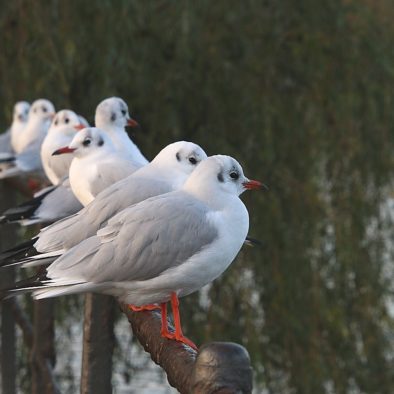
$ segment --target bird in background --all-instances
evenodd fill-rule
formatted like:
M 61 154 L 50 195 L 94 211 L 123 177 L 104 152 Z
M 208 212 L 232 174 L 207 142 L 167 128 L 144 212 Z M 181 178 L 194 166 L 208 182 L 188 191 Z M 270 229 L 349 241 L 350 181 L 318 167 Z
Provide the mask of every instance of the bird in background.
M 13 119 L 11 125 L 5 132 L 0 135 L 0 160 L 2 159 L 13 158 L 14 153 L 19 153 L 18 146 L 18 141 L 20 134 L 26 126 L 27 122 L 30 105 L 27 101 L 18 101 L 13 108 Z
M 51 121 L 55 114 L 54 106 L 49 100 L 43 99 L 39 99 L 34 101 L 29 111 L 27 123 L 23 129 L 19 134 L 18 141 L 18 152 L 15 156 L 6 158 L 0 159 L 0 179 L 17 176 L 28 173 L 36 173 L 44 176 L 40 155 L 40 149 L 49 127 Z
M 139 149 L 130 138 L 125 130 L 126 126 L 136 127 L 138 124 L 135 120 L 130 117 L 128 107 L 124 100 L 118 97 L 111 97 L 100 102 L 96 109 L 95 118 L 95 126 L 106 131 L 110 137 L 113 143 L 118 150 L 130 156 L 130 158 L 138 163 L 142 166 L 147 164 L 148 160 L 144 157 Z
M 15 208 L 8 209 L 0 219 L 0 223 L 7 223 L 17 221 L 24 225 L 39 223 L 50 223 L 78 212 L 83 207 L 72 189 L 70 179 L 66 178 L 58 187 L 47 188 L 40 192 L 32 199 Z M 122 147 L 118 149 L 122 157 L 126 158 L 138 168 L 146 164 L 147 160 L 142 155 L 140 151 L 128 136 L 125 130 L 126 125 L 138 125 L 135 121 L 130 118 L 127 105 L 123 100 L 117 97 L 112 97 L 99 103 L 96 109 L 96 119 L 116 147 Z M 92 196 L 91 191 L 93 190 L 95 195 L 100 189 L 97 185 L 105 186 L 116 179 L 120 179 L 129 168 L 127 163 L 119 172 L 119 176 L 115 176 L 101 165 L 102 172 L 101 179 L 90 185 L 89 180 L 94 181 L 87 168 L 79 174 L 78 180 L 74 180 L 74 184 L 79 184 L 77 191 L 78 196 Z M 41 151 L 42 163 L 59 160 L 59 155 L 52 156 L 53 152 L 46 148 L 48 140 L 58 143 L 52 136 L 60 135 L 50 131 L 48 137 L 44 141 Z M 52 122 L 52 127 L 58 130 L 62 120 L 75 122 L 74 116 L 62 114 L 58 119 L 58 125 L 53 124 L 57 121 Z M 79 124 L 74 125 L 75 129 L 80 130 L 87 126 L 86 120 L 79 115 Z M 48 171 L 48 166 L 44 165 L 48 178 L 54 177 L 52 173 Z M 67 157 L 67 161 L 71 163 L 72 155 L 61 155 Z M 56 150 L 64 146 L 52 145 Z M 103 159 L 96 155 L 96 159 Z M 83 205 L 87 202 L 84 198 Z M 83 177 L 87 175 L 89 179 Z M 104 180 L 109 177 L 108 181 Z
M 131 156 L 122 151 L 117 150 L 106 132 L 94 127 L 90 127 L 82 130 L 76 135 L 68 146 L 56 150 L 52 155 L 72 156 L 72 161 L 69 170 L 69 174 L 71 189 L 80 202 L 85 206 L 94 200 L 97 194 L 109 186 L 130 175 L 140 168 L 140 164 L 132 160 Z
M 33 292 L 33 297 L 37 299 L 88 292 L 96 292 L 115 296 L 122 302 L 143 308 L 155 304 L 160 304 L 162 323 L 161 336 L 176 340 L 195 348 L 195 344 L 183 335 L 180 318 L 178 298 L 191 294 L 220 276 L 235 258 L 245 240 L 249 226 L 248 211 L 238 196 L 246 190 L 261 188 L 262 183 L 246 178 L 239 163 L 230 156 L 216 155 L 203 160 L 191 174 L 181 189 L 148 199 L 123 210 L 109 220 L 107 225 L 99 230 L 96 235 L 90 237 L 73 247 L 47 267 L 44 273 L 22 282 L 6 293 L 7 297 L 27 292 Z M 169 332 L 167 322 L 167 302 L 171 302 L 174 317 L 175 333 Z

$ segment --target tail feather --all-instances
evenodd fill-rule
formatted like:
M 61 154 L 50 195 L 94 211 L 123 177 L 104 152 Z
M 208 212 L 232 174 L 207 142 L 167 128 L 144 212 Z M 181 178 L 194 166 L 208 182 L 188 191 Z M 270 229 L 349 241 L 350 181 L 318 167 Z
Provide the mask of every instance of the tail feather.
M 45 285 L 45 283 L 48 279 L 46 276 L 46 269 L 41 270 L 35 275 L 29 278 L 21 280 L 15 283 L 13 287 L 1 289 L 0 294 L 0 300 L 2 300 L 16 296 L 20 294 L 25 294 L 23 293 L 31 292 L 40 288 Z
M 31 239 L 1 253 L 0 254 L 0 267 L 9 265 L 10 263 L 14 263 L 26 258 L 34 256 L 40 253 L 33 246 L 37 240 L 37 236 L 36 238 Z

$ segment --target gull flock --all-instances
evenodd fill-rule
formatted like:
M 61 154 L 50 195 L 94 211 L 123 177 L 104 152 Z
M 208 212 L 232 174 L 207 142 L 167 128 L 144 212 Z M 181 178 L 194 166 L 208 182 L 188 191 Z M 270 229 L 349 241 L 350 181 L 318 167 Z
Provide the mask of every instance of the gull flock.
M 198 290 L 221 275 L 236 257 L 247 237 L 249 226 L 248 211 L 239 197 L 246 190 L 262 189 L 264 184 L 246 177 L 240 164 L 234 158 L 221 154 L 208 156 L 198 144 L 185 141 L 173 142 L 164 148 L 149 162 L 127 134 L 125 127 L 139 125 L 130 117 L 128 106 L 120 97 L 110 97 L 99 103 L 95 113 L 95 127 L 91 127 L 83 117 L 68 108 L 56 113 L 54 106 L 49 100 L 39 99 L 30 104 L 22 100 L 14 105 L 12 126 L 0 136 L 0 179 L 18 176 L 28 177 L 34 175 L 46 180 L 47 185 L 35 194 L 34 198 L 4 212 L 0 219 L 1 223 L 17 222 L 23 225 L 38 223 L 47 225 L 32 239 L 0 254 L 0 266 L 44 266 L 34 277 L 18 282 L 2 292 L 3 299 L 30 292 L 35 299 L 87 292 L 95 292 L 114 296 L 134 311 L 159 309 L 162 317 L 161 336 L 181 342 L 196 349 L 196 345 L 182 334 L 179 312 L 179 299 Z M 171 304 L 176 332 L 170 332 L 167 323 L 167 303 Z

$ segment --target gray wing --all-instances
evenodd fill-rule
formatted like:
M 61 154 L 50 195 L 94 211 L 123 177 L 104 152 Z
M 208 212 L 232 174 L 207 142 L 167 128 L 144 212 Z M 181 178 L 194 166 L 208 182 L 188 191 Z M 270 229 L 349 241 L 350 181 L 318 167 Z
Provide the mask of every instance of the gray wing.
M 75 196 L 69 186 L 68 180 L 65 180 L 62 184 L 56 187 L 44 197 L 39 208 L 36 211 L 31 219 L 40 222 L 51 222 L 68 216 L 77 212 L 83 208 L 81 204 Z
M 34 141 L 25 148 L 21 153 L 17 155 L 16 160 L 16 164 L 18 168 L 25 172 L 33 171 L 38 170 L 42 170 L 42 166 L 40 153 L 40 149 L 41 141 Z
M 13 151 L 12 147 L 11 146 L 11 133 L 9 128 L 8 130 L 1 134 L 0 135 L 0 152 L 8 153 L 12 153 Z
M 121 212 L 109 221 L 108 225 L 98 232 L 97 236 L 91 237 L 70 250 L 50 266 L 48 270 L 49 278 L 76 278 L 97 283 L 123 281 L 132 281 L 147 280 L 157 276 L 167 269 L 178 266 L 213 242 L 218 235 L 218 231 L 207 219 L 208 207 L 199 201 L 183 192 L 178 191 L 152 198 L 142 202 Z
M 110 186 L 97 195 L 95 199 L 87 206 L 75 215 L 64 219 L 42 230 L 35 246 L 38 251 L 43 252 L 51 252 L 62 249 L 69 249 L 81 242 L 85 239 L 96 234 L 99 229 L 106 225 L 109 219 L 126 208 L 134 204 L 151 197 L 166 193 L 171 191 L 170 185 L 166 182 L 156 181 L 131 176 L 123 179 Z

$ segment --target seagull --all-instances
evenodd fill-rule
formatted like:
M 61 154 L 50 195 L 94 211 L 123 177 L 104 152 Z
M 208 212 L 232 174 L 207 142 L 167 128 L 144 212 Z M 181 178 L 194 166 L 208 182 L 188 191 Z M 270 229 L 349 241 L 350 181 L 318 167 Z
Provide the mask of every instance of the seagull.
M 195 292 L 221 275 L 236 257 L 245 240 L 249 225 L 248 211 L 238 196 L 246 190 L 261 188 L 261 183 L 245 177 L 241 166 L 233 157 L 218 155 L 205 159 L 191 175 L 180 190 L 147 199 L 122 211 L 109 220 L 108 224 L 91 237 L 72 248 L 46 268 L 45 273 L 22 282 L 6 293 L 9 297 L 26 292 L 33 292 L 34 299 L 39 299 L 88 292 L 96 292 L 114 296 L 121 302 L 138 306 L 160 304 L 162 319 L 161 336 L 182 342 L 196 349 L 196 345 L 182 334 L 179 310 L 179 298 Z M 167 302 L 171 302 L 174 317 L 175 333 L 169 332 L 167 324 Z
M 29 115 L 30 105 L 27 101 L 19 101 L 14 105 L 13 120 L 10 131 L 11 133 L 11 146 L 13 150 L 16 154 L 20 153 L 22 150 L 22 146 L 20 142 L 22 133 L 23 133 L 27 124 Z
M 188 141 L 179 141 L 168 145 L 160 151 L 152 161 L 129 176 L 110 186 L 97 195 L 94 200 L 78 213 L 55 223 L 41 230 L 38 236 L 17 247 L 5 252 L 1 256 L 4 260 L 1 265 L 5 266 L 11 264 L 26 266 L 43 264 L 53 260 L 67 250 L 93 235 L 102 227 L 107 224 L 109 219 L 124 209 L 145 199 L 181 188 L 189 176 L 194 170 L 207 156 L 203 149 L 198 145 Z
M 24 101 L 20 101 L 15 104 L 13 110 L 13 118 L 11 126 L 5 132 L 0 135 L 0 163 L 2 162 L 5 167 L 7 166 L 7 162 L 13 163 L 14 159 L 15 153 L 19 153 L 16 143 L 17 142 L 17 138 L 26 126 L 30 104 Z
M 58 155 L 68 153 L 73 153 L 73 159 L 69 171 L 69 175 L 71 187 L 75 195 L 84 206 L 93 201 L 96 195 L 109 186 L 133 173 L 140 167 L 139 163 L 130 159 L 130 156 L 116 149 L 108 135 L 98 128 L 90 127 L 82 130 L 74 137 L 69 146 L 61 148 L 52 153 Z
M 58 185 L 68 174 L 72 159 L 72 156 L 67 155 L 59 156 L 53 156 L 52 153 L 56 150 L 69 144 L 77 133 L 76 127 L 81 123 L 79 116 L 74 112 L 70 110 L 60 110 L 55 116 L 41 147 L 41 159 L 44 170 L 47 176 L 53 185 Z
M 73 214 L 83 208 L 82 205 L 72 192 L 68 176 L 69 167 L 73 158 L 67 155 L 61 156 L 52 156 L 52 153 L 57 149 L 62 147 L 70 142 L 77 132 L 76 128 L 81 122 L 80 117 L 74 112 L 70 110 L 62 110 L 57 113 L 41 146 L 41 161 L 46 175 L 54 185 L 46 187 L 34 195 L 34 198 L 16 207 L 11 208 L 4 212 L 2 217 L 0 217 L 0 223 L 4 223 L 19 222 L 23 225 L 29 225 L 39 223 L 49 223 L 59 219 Z M 60 200 L 63 204 L 58 204 Z
M 100 102 L 96 109 L 95 118 L 95 126 L 106 131 L 110 137 L 113 143 L 118 150 L 130 156 L 130 158 L 140 164 L 140 166 L 146 165 L 148 161 L 142 154 L 138 148 L 130 139 L 125 130 L 125 126 L 129 125 L 129 126 L 134 127 L 139 124 L 133 119 L 129 115 L 128 107 L 124 100 L 118 97 L 111 97 Z
M 45 99 L 39 99 L 33 103 L 29 111 L 28 120 L 25 127 L 18 137 L 18 142 L 20 151 L 13 159 L 7 158 L 0 159 L 0 178 L 6 178 L 20 175 L 24 173 L 38 172 L 40 173 L 43 171 L 39 152 L 41 147 L 42 142 L 48 130 L 50 122 L 54 115 L 54 107 L 52 103 Z
M 15 144 L 17 137 L 23 130 L 26 125 L 27 121 L 30 104 L 24 101 L 19 101 L 14 105 L 13 114 L 13 120 L 10 128 L 0 135 L 0 160 L 9 158 L 12 159 L 14 155 L 14 152 L 18 153 Z

